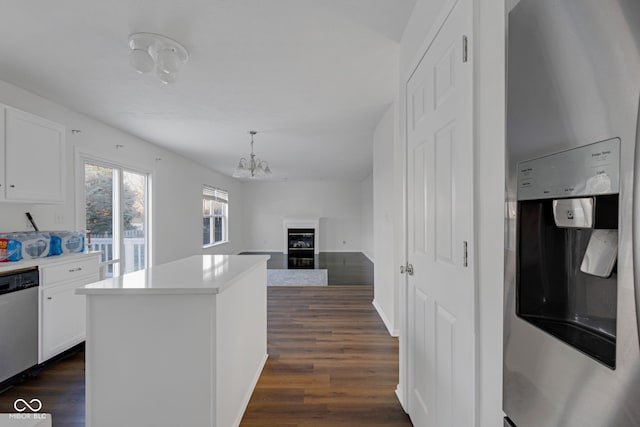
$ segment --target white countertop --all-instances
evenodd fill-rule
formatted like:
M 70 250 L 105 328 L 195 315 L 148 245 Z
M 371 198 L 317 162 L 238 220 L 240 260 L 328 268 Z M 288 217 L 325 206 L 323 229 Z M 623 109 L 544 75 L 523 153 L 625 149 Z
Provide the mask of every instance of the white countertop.
M 271 257 L 268 255 L 196 255 L 131 273 L 127 273 L 120 277 L 107 279 L 80 287 L 76 290 L 76 294 L 93 295 L 125 295 L 182 294 L 218 294 L 231 285 L 249 271 L 265 263 Z
M 95 251 L 93 252 L 71 253 L 54 256 L 30 259 L 13 262 L 0 262 L 0 273 L 8 272 L 12 271 L 36 266 L 43 267 L 59 263 L 70 262 L 84 258 L 98 256 L 102 253 L 99 251 Z

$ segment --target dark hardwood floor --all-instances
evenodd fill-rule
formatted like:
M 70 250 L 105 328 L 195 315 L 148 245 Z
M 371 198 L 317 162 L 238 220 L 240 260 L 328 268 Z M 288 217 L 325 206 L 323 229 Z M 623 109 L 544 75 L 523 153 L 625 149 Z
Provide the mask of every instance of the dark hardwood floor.
M 28 402 L 35 397 L 42 401 L 41 413 L 52 413 L 52 422 L 54 427 L 85 427 L 85 417 L 84 350 L 70 354 L 65 358 L 52 363 L 40 371 L 36 377 L 25 380 L 22 384 L 12 387 L 0 394 L 0 413 L 15 413 L 13 405 L 16 399 L 22 398 Z
M 314 269 L 328 269 L 328 285 L 373 285 L 374 281 L 374 268 L 373 264 L 365 255 L 360 252 L 322 252 L 314 256 Z M 245 252 L 242 254 L 264 254 L 272 256 L 267 263 L 267 269 L 288 269 L 288 255 L 281 252 Z
M 394 394 L 398 379 L 398 340 L 390 337 L 372 305 L 373 286 L 332 286 L 326 287 L 268 287 L 269 304 L 268 311 L 268 348 L 269 358 L 254 392 L 242 422 L 241 427 L 301 427 L 412 426 Z
M 241 425 L 245 427 L 393 427 L 411 426 L 409 419 L 400 406 L 394 393 L 398 378 L 398 343 L 396 338 L 390 337 L 372 305 L 373 286 L 330 286 L 326 287 L 268 287 L 268 348 L 269 358 L 251 399 Z M 79 352 L 53 364 L 33 378 L 0 394 L 0 412 L 13 412 L 13 402 L 18 398 L 43 400 L 43 412 L 51 413 L 54 427 L 84 427 L 84 352 Z

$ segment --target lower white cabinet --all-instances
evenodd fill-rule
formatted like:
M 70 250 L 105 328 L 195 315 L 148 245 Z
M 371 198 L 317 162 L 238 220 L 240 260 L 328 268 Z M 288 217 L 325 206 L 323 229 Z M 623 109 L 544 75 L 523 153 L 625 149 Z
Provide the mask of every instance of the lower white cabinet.
M 75 290 L 84 285 L 100 280 L 98 256 L 94 257 L 77 259 L 71 261 L 41 266 L 40 305 L 39 364 L 85 340 L 86 326 L 86 302 L 84 296 L 75 294 Z
M 85 297 L 75 295 L 75 289 L 85 284 L 84 280 L 45 288 L 41 291 L 42 311 L 42 338 L 41 342 L 42 352 L 42 361 L 46 360 L 83 341 L 85 336 L 86 322 Z

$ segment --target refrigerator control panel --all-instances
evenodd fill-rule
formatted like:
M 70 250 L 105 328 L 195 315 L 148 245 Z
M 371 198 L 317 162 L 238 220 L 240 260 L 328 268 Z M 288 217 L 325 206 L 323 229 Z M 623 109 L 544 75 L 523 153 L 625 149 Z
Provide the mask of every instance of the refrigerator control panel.
M 518 200 L 530 200 L 587 196 L 619 193 L 620 138 L 613 138 L 573 149 L 518 163 Z

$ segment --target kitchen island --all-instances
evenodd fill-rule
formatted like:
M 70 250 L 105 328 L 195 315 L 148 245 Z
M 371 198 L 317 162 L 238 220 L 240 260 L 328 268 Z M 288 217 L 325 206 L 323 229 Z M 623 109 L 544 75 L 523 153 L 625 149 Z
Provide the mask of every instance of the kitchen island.
M 87 297 L 86 380 L 86 427 L 92 427 L 164 427 L 187 426 L 210 427 L 227 427 L 238 426 L 266 360 L 266 265 L 269 255 L 200 255 L 179 260 L 83 286 L 75 291 Z

